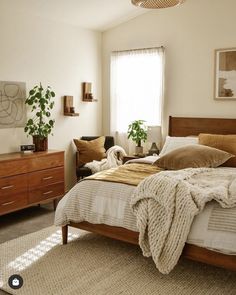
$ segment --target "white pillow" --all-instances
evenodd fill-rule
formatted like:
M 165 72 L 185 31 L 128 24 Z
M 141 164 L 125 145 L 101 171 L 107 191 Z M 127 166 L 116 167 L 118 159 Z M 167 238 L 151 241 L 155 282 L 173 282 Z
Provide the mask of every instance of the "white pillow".
M 178 148 L 180 148 L 187 145 L 198 144 L 198 137 L 175 137 L 167 136 L 166 139 L 165 143 L 159 155 L 160 157 Z

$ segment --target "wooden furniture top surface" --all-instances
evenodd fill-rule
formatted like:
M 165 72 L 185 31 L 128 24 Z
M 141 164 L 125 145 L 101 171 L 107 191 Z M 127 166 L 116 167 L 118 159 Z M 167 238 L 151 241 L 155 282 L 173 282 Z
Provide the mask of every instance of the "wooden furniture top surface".
M 64 153 L 64 151 L 52 150 L 47 150 L 49 151 L 37 152 L 31 152 L 27 153 L 19 152 L 10 153 L 0 154 L 0 161 L 9 161 L 25 159 L 37 158 L 40 157 L 54 154 L 59 153 Z
M 226 135 L 227 134 L 236 134 L 236 119 L 214 118 L 203 118 L 179 117 L 175 117 L 169 116 L 169 136 L 175 136 L 179 137 L 184 136 L 192 136 L 190 135 L 196 136 L 201 133 L 220 134 Z
M 64 151 L 58 151 L 50 150 L 45 152 L 38 152 L 26 154 L 21 152 L 15 153 L 4 154 L 0 155 L 0 177 L 7 177 L 20 174 L 32 172 L 45 169 L 49 169 L 55 167 L 64 166 Z

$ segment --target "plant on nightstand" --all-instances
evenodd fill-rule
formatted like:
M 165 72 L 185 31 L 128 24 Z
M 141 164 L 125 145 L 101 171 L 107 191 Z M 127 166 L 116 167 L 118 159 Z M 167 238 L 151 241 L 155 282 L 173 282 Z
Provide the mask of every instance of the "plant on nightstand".
M 136 147 L 135 152 L 136 155 L 142 155 L 143 153 L 142 140 L 144 143 L 147 139 L 147 128 L 144 123 L 146 121 L 142 120 L 134 120 L 128 127 L 128 139 L 130 139 L 136 143 Z
M 48 135 L 51 134 L 52 130 L 54 126 L 55 120 L 51 118 L 51 111 L 53 108 L 55 103 L 53 100 L 56 94 L 52 91 L 49 85 L 45 90 L 40 83 L 40 85 L 36 85 L 34 88 L 29 91 L 29 95 L 25 103 L 31 107 L 31 112 L 35 115 L 27 121 L 24 131 L 33 137 L 33 142 L 35 145 L 35 151 L 44 151 L 48 149 Z

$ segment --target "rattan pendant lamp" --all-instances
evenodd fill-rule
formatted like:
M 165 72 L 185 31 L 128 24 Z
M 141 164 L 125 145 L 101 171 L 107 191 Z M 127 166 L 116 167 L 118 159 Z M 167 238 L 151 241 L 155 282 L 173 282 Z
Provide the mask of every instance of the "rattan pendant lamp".
M 143 7 L 141 8 L 155 9 L 166 8 L 176 6 L 181 4 L 186 0 L 131 0 L 132 4 L 133 4 L 136 6 Z

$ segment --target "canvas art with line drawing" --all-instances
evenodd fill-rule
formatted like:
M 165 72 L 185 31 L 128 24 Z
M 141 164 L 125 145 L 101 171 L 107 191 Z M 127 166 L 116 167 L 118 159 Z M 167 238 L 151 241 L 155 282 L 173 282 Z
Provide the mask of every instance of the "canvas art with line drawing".
M 0 81 L 0 128 L 5 128 L 24 127 L 26 122 L 26 107 L 25 103 L 26 97 L 26 84 L 23 82 Z

